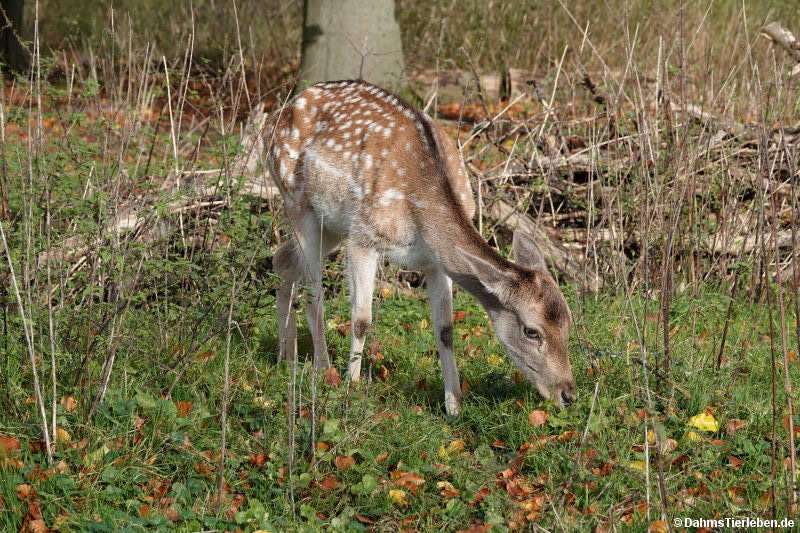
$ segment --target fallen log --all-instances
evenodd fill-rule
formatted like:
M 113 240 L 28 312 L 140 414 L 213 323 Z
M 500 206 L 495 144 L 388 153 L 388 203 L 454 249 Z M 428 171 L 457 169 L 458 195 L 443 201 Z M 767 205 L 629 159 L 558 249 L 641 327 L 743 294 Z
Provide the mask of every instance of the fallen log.
M 778 45 L 785 50 L 788 54 L 797 64 L 792 68 L 791 75 L 793 76 L 800 73 L 800 43 L 790 31 L 782 26 L 777 22 L 773 22 L 763 27 L 761 32 L 774 43 Z

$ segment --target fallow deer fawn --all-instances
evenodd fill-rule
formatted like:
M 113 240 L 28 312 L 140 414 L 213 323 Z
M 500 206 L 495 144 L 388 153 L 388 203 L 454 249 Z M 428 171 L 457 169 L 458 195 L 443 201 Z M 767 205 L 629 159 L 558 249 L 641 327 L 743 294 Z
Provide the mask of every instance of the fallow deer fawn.
M 372 318 L 372 297 L 378 260 L 383 255 L 409 268 L 424 271 L 432 312 L 432 318 L 444 379 L 446 413 L 457 416 L 461 398 L 460 381 L 453 351 L 452 280 L 473 295 L 487 311 L 499 339 L 516 367 L 535 385 L 541 395 L 562 404 L 571 403 L 577 395 L 567 351 L 568 333 L 571 316 L 566 300 L 546 268 L 541 252 L 529 236 L 515 232 L 512 247 L 516 264 L 501 256 L 485 242 L 471 222 L 475 208 L 470 183 L 455 143 L 429 117 L 383 89 L 359 80 L 319 83 L 302 91 L 271 119 L 264 134 L 268 168 L 283 197 L 286 215 L 293 227 L 295 235 L 274 254 L 273 266 L 283 280 L 277 294 L 280 358 L 296 359 L 296 317 L 291 304 L 299 283 L 309 286 L 307 317 L 314 345 L 314 364 L 321 369 L 329 366 L 325 337 L 321 272 L 325 256 L 342 242 L 346 252 L 350 284 L 352 337 L 348 372 L 351 381 L 359 381 L 364 340 Z

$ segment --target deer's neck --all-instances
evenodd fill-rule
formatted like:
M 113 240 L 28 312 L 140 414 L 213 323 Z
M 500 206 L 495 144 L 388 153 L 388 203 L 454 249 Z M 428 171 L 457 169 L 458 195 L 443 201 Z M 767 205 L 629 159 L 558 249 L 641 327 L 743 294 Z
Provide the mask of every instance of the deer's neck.
M 428 242 L 440 264 L 450 278 L 474 297 L 487 309 L 498 304 L 496 297 L 486 289 L 486 286 L 466 260 L 463 254 L 465 252 L 482 259 L 493 266 L 501 270 L 509 270 L 514 268 L 513 264 L 502 256 L 484 240 L 472 223 L 464 214 L 455 208 L 446 217 L 428 227 Z

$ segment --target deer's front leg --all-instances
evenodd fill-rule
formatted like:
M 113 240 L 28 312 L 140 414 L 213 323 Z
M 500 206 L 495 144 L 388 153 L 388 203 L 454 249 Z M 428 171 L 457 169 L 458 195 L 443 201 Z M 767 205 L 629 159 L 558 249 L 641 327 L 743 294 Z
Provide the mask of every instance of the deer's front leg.
M 362 247 L 351 243 L 347 248 L 350 285 L 352 338 L 348 370 L 349 379 L 354 382 L 359 381 L 360 375 L 362 355 L 366 334 L 372 320 L 372 302 L 377 266 L 378 254 L 374 250 Z
M 432 309 L 432 316 L 435 336 L 438 347 L 443 375 L 445 399 L 445 407 L 448 414 L 454 416 L 458 416 L 461 397 L 460 381 L 453 350 L 452 283 L 450 279 L 441 269 L 426 272 L 427 289 Z

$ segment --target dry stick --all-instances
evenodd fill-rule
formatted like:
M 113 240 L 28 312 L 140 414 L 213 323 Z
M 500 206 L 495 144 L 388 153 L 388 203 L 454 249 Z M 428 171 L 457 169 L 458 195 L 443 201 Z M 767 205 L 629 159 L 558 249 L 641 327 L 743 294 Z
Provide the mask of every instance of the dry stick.
M 218 513 L 222 499 L 222 494 L 224 475 L 226 450 L 227 426 L 227 416 L 230 384 L 229 375 L 229 369 L 231 338 L 232 313 L 235 299 L 236 276 L 232 269 L 231 276 L 231 290 L 227 325 L 226 350 L 224 361 L 223 380 L 223 396 L 221 418 L 222 435 L 221 438 L 221 448 L 217 479 L 217 490 L 215 508 Z
M 772 292 L 767 285 L 766 293 L 767 297 L 770 346 L 771 392 L 772 422 L 771 445 L 771 491 L 772 517 L 777 517 L 776 489 L 776 464 L 777 442 L 777 384 L 775 364 L 774 329 L 773 321 Z M 768 175 L 766 158 L 769 156 L 765 153 L 766 143 L 766 132 L 762 127 L 761 138 L 759 145 L 759 160 L 761 175 Z M 766 186 L 762 178 L 762 193 L 759 205 L 759 233 L 764 232 L 764 205 L 767 193 Z M 766 264 L 766 243 L 764 237 L 760 241 L 761 256 L 760 263 Z
M 791 186 L 792 207 L 791 212 L 791 237 L 792 241 L 791 248 L 792 252 L 793 294 L 795 317 L 797 340 L 797 355 L 800 355 L 800 302 L 798 296 L 798 287 L 800 284 L 800 270 L 798 270 L 798 253 L 797 244 L 796 225 L 798 213 L 798 194 L 796 190 L 796 182 L 798 174 L 793 157 L 787 153 L 787 159 L 789 163 L 791 175 L 792 175 Z M 784 149 L 786 147 L 784 142 Z
M 169 68 L 166 61 L 166 57 L 162 55 L 163 65 L 164 63 L 167 94 L 167 101 L 170 121 L 172 148 L 173 148 L 174 170 L 176 174 L 176 187 L 180 190 L 180 181 L 181 175 L 179 167 L 179 161 L 177 147 L 177 143 L 175 127 L 175 123 L 173 115 L 169 78 Z M 179 223 L 181 234 L 182 247 L 186 254 L 186 240 L 182 212 L 179 215 Z
M 574 467 L 564 487 L 560 505 L 562 507 L 564 506 L 566 497 L 574 481 L 575 475 L 581 463 L 585 442 L 588 435 L 590 422 L 593 414 L 599 389 L 600 379 L 595 382 L 595 386 L 589 413 L 587 418 L 586 423 L 577 452 L 573 461 Z
M 50 437 L 47 424 L 47 418 L 40 387 L 32 338 L 32 324 L 30 324 L 25 312 L 24 305 L 19 289 L 11 258 L 11 253 L 7 243 L 2 221 L 0 221 L 0 237 L 2 237 L 4 251 L 6 255 L 12 283 L 14 290 L 23 327 L 31 365 L 35 395 L 40 409 L 43 435 L 47 452 L 47 456 L 48 462 L 52 462 L 52 453 Z
M 785 310 L 781 273 L 780 257 L 777 236 L 777 214 L 775 194 L 771 194 L 772 239 L 775 252 L 776 279 L 777 289 L 777 298 L 781 323 L 781 339 L 784 373 L 784 386 L 786 397 L 788 416 L 789 446 L 792 484 L 791 499 L 792 504 L 796 504 L 797 500 L 796 478 L 797 480 L 795 449 L 792 395 L 792 388 L 790 379 L 787 349 L 787 336 Z

